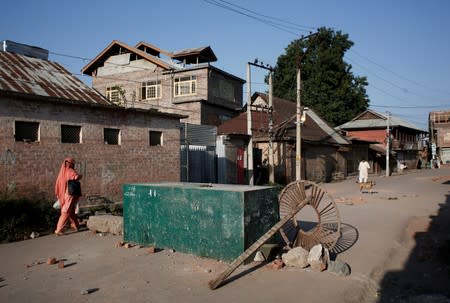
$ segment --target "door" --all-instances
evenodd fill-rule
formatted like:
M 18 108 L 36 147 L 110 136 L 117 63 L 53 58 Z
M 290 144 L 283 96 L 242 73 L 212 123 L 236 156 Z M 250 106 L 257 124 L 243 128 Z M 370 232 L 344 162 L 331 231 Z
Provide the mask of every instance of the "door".
M 236 178 L 237 184 L 244 184 L 244 152 L 245 152 L 244 148 L 239 148 L 237 149 L 236 162 L 236 170 L 237 174 Z

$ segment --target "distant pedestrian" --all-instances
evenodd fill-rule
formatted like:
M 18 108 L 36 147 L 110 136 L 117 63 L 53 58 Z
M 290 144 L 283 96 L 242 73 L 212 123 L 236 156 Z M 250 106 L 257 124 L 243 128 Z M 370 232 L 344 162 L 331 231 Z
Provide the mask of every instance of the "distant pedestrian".
M 368 162 L 364 159 L 363 158 L 359 164 L 358 171 L 359 169 L 359 183 L 366 183 L 368 180 L 368 171 L 370 168 L 370 166 Z
M 60 203 L 61 214 L 60 215 L 55 232 L 56 235 L 63 235 L 63 230 L 68 220 L 70 220 L 71 227 L 74 231 L 78 231 L 79 226 L 78 219 L 75 213 L 76 204 L 77 204 L 79 197 L 78 195 L 70 195 L 68 189 L 68 180 L 80 180 L 82 176 L 76 172 L 74 168 L 75 164 L 75 160 L 71 157 L 67 157 L 62 164 L 56 181 L 55 188 L 55 194 L 58 199 Z

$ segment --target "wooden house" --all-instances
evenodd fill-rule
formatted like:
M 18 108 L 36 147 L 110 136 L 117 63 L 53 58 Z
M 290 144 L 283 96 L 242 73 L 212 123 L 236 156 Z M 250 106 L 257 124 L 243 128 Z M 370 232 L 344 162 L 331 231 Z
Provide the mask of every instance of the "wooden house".
M 337 127 L 341 131 L 348 137 L 364 141 L 371 143 L 370 148 L 369 159 L 373 172 L 380 172 L 386 168 L 386 144 L 389 137 L 389 152 L 390 172 L 397 168 L 398 164 L 403 164 L 411 168 L 416 168 L 419 164 L 422 150 L 425 146 L 423 144 L 424 139 L 427 135 L 426 131 L 422 130 L 413 124 L 403 120 L 395 116 L 376 112 L 369 109 L 354 117 L 352 120 Z M 357 169 L 357 163 L 361 160 L 355 157 L 351 166 Z
M 268 182 L 267 166 L 268 162 L 269 134 L 273 133 L 272 138 L 273 146 L 275 183 L 285 184 L 295 180 L 296 155 L 296 102 L 274 97 L 272 110 L 269 106 L 267 94 L 257 92 L 253 94 L 251 108 L 253 142 L 254 146 L 254 166 L 255 183 L 263 184 Z M 312 110 L 303 108 L 307 116 L 301 127 L 301 147 L 302 169 L 301 174 L 303 179 L 319 182 L 330 181 L 337 175 L 345 176 L 346 170 L 345 153 L 349 151 L 350 143 L 332 128 Z M 246 145 L 248 141 L 247 128 L 247 113 L 243 113 L 237 117 L 230 120 L 218 127 L 219 140 L 224 145 L 222 156 L 225 174 L 222 181 L 227 180 L 231 183 L 241 183 L 245 181 L 243 177 L 246 165 Z M 273 129 L 269 131 L 269 119 L 272 115 Z
M 245 81 L 215 67 L 210 63 L 218 61 L 210 46 L 189 49 L 173 52 L 168 52 L 146 42 L 139 42 L 136 46 L 131 46 L 119 41 L 114 40 L 90 62 L 82 69 L 82 73 L 91 76 L 93 87 L 111 101 L 122 106 L 129 108 L 157 109 L 162 112 L 175 113 L 189 116 L 181 122 L 200 125 L 218 125 L 238 114 L 242 106 L 243 85 Z

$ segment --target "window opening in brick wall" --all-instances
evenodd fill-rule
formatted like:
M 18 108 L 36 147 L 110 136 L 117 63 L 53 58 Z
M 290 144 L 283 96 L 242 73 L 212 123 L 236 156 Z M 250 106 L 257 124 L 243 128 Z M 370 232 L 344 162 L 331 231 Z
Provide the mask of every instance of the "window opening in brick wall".
M 106 128 L 104 128 L 104 142 L 105 144 L 114 145 L 119 145 L 120 143 L 120 129 Z
M 15 121 L 15 130 L 14 135 L 15 137 L 15 141 L 22 142 L 38 142 L 39 140 L 39 123 L 37 122 Z
M 61 142 L 64 143 L 81 143 L 81 126 L 67 125 L 61 125 Z
M 151 100 L 160 99 L 161 97 L 161 81 L 150 81 L 142 83 L 141 88 L 141 96 L 142 100 Z
M 152 146 L 161 146 L 162 144 L 162 132 L 156 131 L 149 131 L 149 145 Z
M 174 93 L 175 97 L 182 96 L 195 95 L 196 93 L 196 89 L 197 83 L 196 76 L 185 76 L 183 77 L 178 77 L 174 79 Z

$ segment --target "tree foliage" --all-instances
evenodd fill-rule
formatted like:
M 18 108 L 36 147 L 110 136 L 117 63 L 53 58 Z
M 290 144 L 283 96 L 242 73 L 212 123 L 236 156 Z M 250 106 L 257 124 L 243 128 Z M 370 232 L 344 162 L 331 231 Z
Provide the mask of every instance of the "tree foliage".
M 344 55 L 354 43 L 348 39 L 348 35 L 325 28 L 319 28 L 318 34 L 307 39 L 300 39 L 292 41 L 286 49 L 286 53 L 278 57 L 277 63 L 274 69 L 273 86 L 273 94 L 278 97 L 290 100 L 296 100 L 297 67 L 300 63 L 301 71 L 301 105 L 311 108 L 331 125 L 336 126 L 344 123 L 350 120 L 358 114 L 367 109 L 369 102 L 366 92 L 367 81 L 366 77 L 358 77 L 352 74 L 352 66 L 344 61 Z

